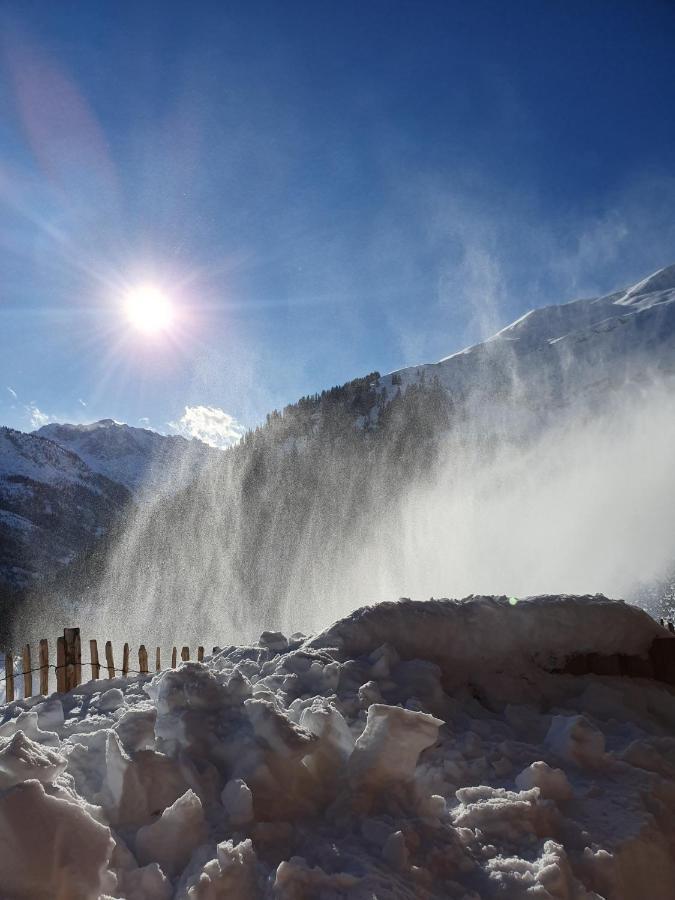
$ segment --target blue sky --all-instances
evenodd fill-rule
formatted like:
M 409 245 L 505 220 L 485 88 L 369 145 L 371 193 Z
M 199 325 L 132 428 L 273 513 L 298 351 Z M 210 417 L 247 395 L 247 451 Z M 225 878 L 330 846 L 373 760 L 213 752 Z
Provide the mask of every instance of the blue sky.
M 363 373 L 438 359 L 495 330 L 533 306 L 610 291 L 675 260 L 675 6 L 667 2 L 396 2 L 172 3 L 0 1 L 0 422 L 20 428 L 48 419 L 84 421 L 107 417 L 166 430 L 191 427 L 184 408 L 214 407 L 250 427 L 271 408 Z M 124 292 L 145 281 L 161 286 L 180 314 L 171 332 L 152 340 L 132 330 L 122 311 Z

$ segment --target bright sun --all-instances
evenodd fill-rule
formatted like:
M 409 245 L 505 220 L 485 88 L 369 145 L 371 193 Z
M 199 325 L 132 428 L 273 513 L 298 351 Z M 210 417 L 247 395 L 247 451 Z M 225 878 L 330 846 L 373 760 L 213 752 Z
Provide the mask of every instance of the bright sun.
M 144 284 L 130 290 L 125 301 L 125 309 L 128 320 L 137 329 L 147 334 L 154 334 L 169 329 L 174 317 L 174 310 L 171 302 L 161 289 L 151 284 Z

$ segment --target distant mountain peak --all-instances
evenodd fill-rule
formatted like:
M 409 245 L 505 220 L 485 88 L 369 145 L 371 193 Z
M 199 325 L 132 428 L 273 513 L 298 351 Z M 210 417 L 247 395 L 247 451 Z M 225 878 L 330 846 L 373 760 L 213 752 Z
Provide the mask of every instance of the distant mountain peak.
M 619 302 L 625 303 L 627 300 L 663 291 L 675 290 L 675 264 L 674 264 L 658 270 L 628 289 Z

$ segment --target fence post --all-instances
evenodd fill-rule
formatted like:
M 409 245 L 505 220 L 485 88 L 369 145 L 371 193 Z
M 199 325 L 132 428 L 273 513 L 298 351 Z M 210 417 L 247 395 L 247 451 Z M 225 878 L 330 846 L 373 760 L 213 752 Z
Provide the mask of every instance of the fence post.
M 112 645 L 111 641 L 106 641 L 105 648 L 106 663 L 108 670 L 108 677 L 112 680 L 115 676 L 115 670 L 113 652 Z
M 66 691 L 70 691 L 76 687 L 80 682 L 79 678 L 81 671 L 80 633 L 78 628 L 64 628 L 65 661 L 66 685 Z
M 57 680 L 57 691 L 63 694 L 66 690 L 66 676 L 65 661 L 66 657 L 65 650 L 65 640 L 63 636 L 57 638 L 57 668 L 56 672 Z
M 156 647 L 156 672 L 159 672 L 161 669 L 161 654 L 160 647 Z
M 171 668 L 175 670 L 177 663 L 177 648 L 174 646 L 172 650 Z
M 7 653 L 5 657 L 5 669 L 6 683 L 5 702 L 12 702 L 14 699 L 14 662 L 12 653 Z
M 129 644 L 125 643 L 123 648 L 123 652 L 122 675 L 124 679 L 128 676 L 129 666 Z
M 92 679 L 99 679 L 101 667 L 99 660 L 97 645 L 97 641 L 94 639 L 90 639 L 90 651 L 92 674 Z
M 32 678 L 31 653 L 30 644 L 26 644 L 23 650 L 22 660 L 23 664 L 24 692 L 24 697 L 28 698 L 32 697 Z
M 49 656 L 48 643 L 47 639 L 41 639 L 39 645 L 40 679 L 40 694 L 47 695 L 49 691 Z
M 142 644 L 139 649 L 138 653 L 139 661 L 139 669 L 141 674 L 148 674 L 148 656 L 147 651 L 145 645 Z
M 197 658 L 198 662 L 203 663 L 204 659 L 204 647 L 199 645 L 197 653 Z
M 184 646 L 181 651 L 181 660 L 184 661 L 189 661 L 190 657 L 190 651 L 188 646 Z

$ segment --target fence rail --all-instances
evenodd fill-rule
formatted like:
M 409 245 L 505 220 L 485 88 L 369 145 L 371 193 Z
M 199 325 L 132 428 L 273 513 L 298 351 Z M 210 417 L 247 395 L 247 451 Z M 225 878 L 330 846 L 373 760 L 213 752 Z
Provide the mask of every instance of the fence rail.
M 103 668 L 107 669 L 107 677 L 111 679 L 120 673 L 125 679 L 129 674 L 146 675 L 150 673 L 148 652 L 145 645 L 141 644 L 138 650 L 138 668 L 130 668 L 130 646 L 124 642 L 121 669 L 115 665 L 112 641 L 105 641 L 105 667 L 100 662 L 97 640 L 89 640 L 90 660 L 82 660 L 80 628 L 66 628 L 56 643 L 56 664 L 50 662 L 48 639 L 41 639 L 39 643 L 37 667 L 32 665 L 31 645 L 26 643 L 20 655 L 22 672 L 14 672 L 15 656 L 12 652 L 5 653 L 5 673 L 0 682 L 5 684 L 5 702 L 12 702 L 15 698 L 15 679 L 23 677 L 23 697 L 28 698 L 33 696 L 33 675 L 39 673 L 37 694 L 44 695 L 49 694 L 49 673 L 52 669 L 56 674 L 56 688 L 59 693 L 70 691 L 82 683 L 82 666 L 91 667 L 92 679 L 99 679 Z M 161 671 L 161 648 L 157 645 L 155 653 L 155 672 Z M 182 646 L 181 651 L 181 662 L 190 661 L 190 646 Z M 177 647 L 173 646 L 171 658 L 171 668 L 177 668 Z M 197 649 L 197 662 L 204 662 L 204 647 L 200 645 Z
M 33 674 L 39 673 L 38 695 L 49 694 L 49 670 L 55 671 L 57 692 L 62 693 L 72 690 L 82 683 L 82 666 L 91 666 L 92 679 L 100 679 L 102 667 L 107 670 L 107 677 L 112 680 L 118 672 L 125 678 L 130 674 L 149 675 L 149 658 L 146 646 L 142 643 L 138 650 L 138 669 L 130 668 L 130 646 L 124 642 L 121 669 L 115 666 L 112 641 L 105 642 L 105 667 L 100 663 L 97 640 L 90 640 L 90 661 L 82 661 L 80 628 L 65 628 L 62 636 L 57 638 L 56 664 L 49 662 L 49 644 L 47 639 L 39 640 L 39 665 L 33 668 L 30 643 L 25 645 L 21 654 L 23 672 L 14 672 L 14 653 L 5 653 L 5 675 L 0 682 L 5 684 L 5 703 L 15 700 L 15 679 L 23 677 L 23 697 L 33 697 Z M 660 624 L 667 633 L 663 636 L 654 638 L 647 660 L 615 654 L 611 657 L 603 657 L 593 653 L 569 658 L 565 670 L 570 674 L 586 674 L 593 673 L 602 675 L 621 674 L 636 677 L 651 677 L 675 686 L 675 624 L 659 619 Z M 181 662 L 190 661 L 190 646 L 182 646 L 180 653 Z M 155 672 L 161 671 L 161 649 L 157 645 L 155 655 Z M 177 668 L 178 648 L 173 646 L 171 656 L 171 668 Z M 197 662 L 204 662 L 204 646 L 197 647 Z

